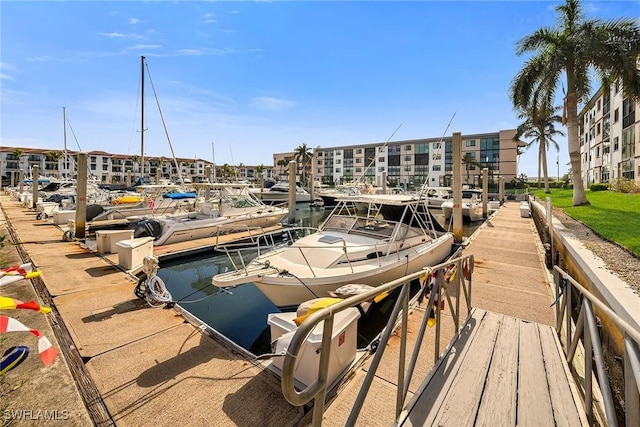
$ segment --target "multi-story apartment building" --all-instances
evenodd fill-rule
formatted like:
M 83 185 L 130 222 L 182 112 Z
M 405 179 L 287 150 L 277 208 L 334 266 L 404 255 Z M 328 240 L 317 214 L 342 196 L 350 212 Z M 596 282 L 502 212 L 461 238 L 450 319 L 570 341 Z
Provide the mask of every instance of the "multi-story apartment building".
M 582 178 L 585 186 L 594 183 L 603 183 L 610 182 L 620 177 L 634 180 L 640 183 L 640 137 L 640 121 L 636 115 L 636 111 L 640 105 L 640 101 L 624 95 L 620 79 L 608 88 L 602 86 L 598 91 L 581 110 L 578 117 L 579 121 L 579 130 Z
M 24 176 L 30 176 L 30 171 L 34 165 L 38 165 L 41 176 L 59 178 L 74 177 L 77 161 L 77 151 L 69 151 L 65 162 L 63 153 L 59 150 L 19 147 L 0 147 L 0 174 L 6 182 L 10 180 L 11 174 L 14 174 L 14 182 L 17 182 L 17 176 L 20 170 L 24 171 Z M 134 180 L 141 176 L 140 159 L 137 155 L 114 154 L 101 151 L 92 151 L 87 153 L 88 176 L 100 182 L 107 183 L 125 183 L 129 170 Z M 178 177 L 178 167 L 182 177 L 185 181 L 198 182 L 206 181 L 207 167 L 212 167 L 213 163 L 203 159 L 172 158 L 151 156 L 144 158 L 144 171 L 143 175 L 148 182 L 154 182 L 159 170 L 161 178 L 175 181 Z M 225 179 L 242 180 L 254 182 L 260 182 L 263 176 L 268 179 L 274 176 L 274 168 L 270 166 L 244 166 L 216 165 L 216 177 L 218 181 Z M 262 173 L 257 172 L 262 169 Z
M 312 163 L 314 179 L 324 184 L 338 184 L 357 181 L 370 183 L 381 186 L 385 175 L 389 186 L 418 187 L 424 184 L 431 186 L 452 186 L 453 163 L 452 156 L 452 137 L 445 137 L 366 144 L 314 149 Z M 517 173 L 517 148 L 523 146 L 523 141 L 514 141 L 515 129 L 489 133 L 462 135 L 463 176 L 464 184 L 480 185 L 481 169 L 488 168 L 490 185 L 497 185 L 499 175 L 508 183 L 516 179 Z M 294 153 L 276 153 L 274 157 L 274 165 L 279 172 L 286 172 L 285 164 L 294 159 Z

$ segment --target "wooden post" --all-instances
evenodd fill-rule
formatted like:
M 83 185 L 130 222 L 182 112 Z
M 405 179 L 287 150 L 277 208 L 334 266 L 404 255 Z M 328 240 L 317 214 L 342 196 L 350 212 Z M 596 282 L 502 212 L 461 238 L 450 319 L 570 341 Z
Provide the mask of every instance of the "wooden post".
M 15 182 L 16 172 L 14 171 L 11 172 L 10 180 L 10 184 L 11 188 L 14 188 L 15 186 Z
M 161 172 L 162 174 L 161 168 L 157 168 L 159 169 L 156 169 L 156 184 L 160 184 L 161 178 Z
M 505 184 L 503 175 L 502 177 L 501 175 L 499 178 L 499 200 L 501 204 L 504 203 Z
M 387 173 L 385 170 L 382 174 L 382 190 L 383 194 L 387 194 Z
M 35 209 L 37 205 L 38 194 L 39 172 L 39 167 L 38 165 L 34 165 L 32 169 L 32 203 L 31 208 Z
M 289 212 L 288 217 L 289 223 L 295 222 L 296 198 L 296 161 L 289 161 L 289 185 L 288 200 Z
M 126 186 L 127 188 L 131 187 L 131 170 L 127 170 L 126 175 Z
M 482 201 L 483 217 L 486 218 L 488 217 L 488 168 L 483 168 L 482 171 Z
M 78 153 L 77 174 L 77 187 L 76 191 L 77 197 L 76 204 L 75 227 L 74 234 L 77 239 L 85 239 L 86 227 L 86 214 L 87 208 L 86 204 L 87 184 L 87 153 L 85 152 Z
M 456 242 L 461 243 L 463 238 L 462 203 L 462 159 L 461 155 L 462 147 L 462 141 L 461 132 L 453 132 L 452 142 L 453 158 L 453 209 L 452 213 L 453 217 L 453 232 Z
M 24 190 L 24 171 L 21 169 L 20 168 L 18 182 L 19 190 L 19 194 L 22 194 Z

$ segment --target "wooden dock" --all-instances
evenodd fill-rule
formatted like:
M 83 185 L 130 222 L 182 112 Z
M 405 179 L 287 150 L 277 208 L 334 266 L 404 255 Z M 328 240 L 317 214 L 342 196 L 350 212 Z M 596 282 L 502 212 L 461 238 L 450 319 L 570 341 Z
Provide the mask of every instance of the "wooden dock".
M 448 426 L 505 426 L 528 425 L 553 426 L 573 426 L 588 425 L 580 402 L 575 401 L 576 388 L 567 367 L 557 336 L 551 327 L 475 308 L 461 333 L 444 354 L 414 397 L 401 426 L 423 426 L 427 425 Z

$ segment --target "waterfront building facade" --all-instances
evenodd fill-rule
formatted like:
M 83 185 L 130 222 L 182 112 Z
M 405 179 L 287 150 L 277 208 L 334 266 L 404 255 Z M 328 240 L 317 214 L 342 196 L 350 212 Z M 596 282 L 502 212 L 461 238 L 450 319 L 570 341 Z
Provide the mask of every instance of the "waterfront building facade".
M 334 147 L 318 147 L 313 150 L 312 166 L 298 165 L 299 181 L 303 170 L 312 172 L 315 180 L 321 184 L 334 185 L 359 182 L 382 186 L 385 176 L 389 187 L 418 188 L 423 185 L 432 186 L 451 186 L 453 170 L 452 137 L 444 137 L 363 144 Z M 524 142 L 514 140 L 515 129 L 487 133 L 462 135 L 463 184 L 479 186 L 481 182 L 481 169 L 488 168 L 490 186 L 496 186 L 501 175 L 506 183 L 515 182 L 517 175 L 517 163 L 518 147 L 524 146 Z M 274 153 L 274 165 L 280 173 L 287 172 L 285 164 L 294 159 L 295 153 Z
M 212 162 L 197 158 L 176 158 L 145 156 L 144 161 L 144 171 L 141 171 L 139 162 L 140 156 L 108 153 L 103 151 L 89 151 L 87 155 L 88 176 L 92 179 L 104 183 L 125 183 L 129 172 L 134 182 L 139 176 L 144 176 L 146 182 L 154 182 L 159 170 L 161 179 L 177 182 L 178 176 L 178 167 L 184 182 L 204 182 L 207 177 L 207 169 L 213 166 Z M 34 165 L 38 165 L 40 176 L 62 179 L 76 177 L 77 151 L 67 150 L 67 161 L 61 150 L 20 147 L 0 147 L 0 173 L 5 183 L 10 181 L 11 174 L 14 174 L 14 182 L 17 182 L 17 177 L 20 170 L 24 172 L 24 177 L 30 177 L 30 172 Z M 268 179 L 273 177 L 274 168 L 270 166 L 249 166 L 241 164 L 237 166 L 223 165 L 215 165 L 217 180 L 240 180 L 259 183 L 263 178 Z
M 635 115 L 640 106 L 640 101 L 625 95 L 622 87 L 622 83 L 619 79 L 609 87 L 601 87 L 595 95 L 587 102 L 578 114 L 582 178 L 585 188 L 594 183 L 606 183 L 614 181 L 619 178 L 628 178 L 640 184 L 640 119 Z

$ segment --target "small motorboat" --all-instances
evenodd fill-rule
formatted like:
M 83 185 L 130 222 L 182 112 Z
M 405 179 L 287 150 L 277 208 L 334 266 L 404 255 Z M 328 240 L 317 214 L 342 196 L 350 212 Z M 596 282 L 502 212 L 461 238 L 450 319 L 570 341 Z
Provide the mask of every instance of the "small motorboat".
M 253 282 L 264 295 L 280 308 L 294 307 L 311 298 L 328 297 L 331 292 L 344 285 L 354 283 L 376 286 L 441 262 L 451 254 L 454 246 L 453 234 L 445 231 L 431 214 L 424 200 L 414 195 L 360 195 L 341 199 L 317 232 L 299 239 L 289 246 L 260 255 L 241 269 L 216 275 L 212 280 L 215 286 L 224 287 Z

